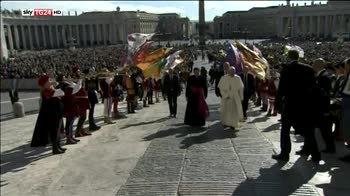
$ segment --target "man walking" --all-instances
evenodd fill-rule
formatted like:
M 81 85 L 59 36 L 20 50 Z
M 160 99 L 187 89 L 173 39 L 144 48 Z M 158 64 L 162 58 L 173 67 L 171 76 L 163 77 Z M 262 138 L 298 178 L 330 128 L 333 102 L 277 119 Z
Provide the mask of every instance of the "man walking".
M 165 76 L 164 81 L 164 87 L 168 100 L 169 107 L 170 111 L 170 117 L 172 117 L 176 118 L 177 110 L 177 98 L 180 94 L 181 93 L 181 89 L 179 79 L 176 74 L 174 74 L 172 69 L 169 69 L 169 73 Z
M 288 51 L 288 57 L 291 61 L 291 63 L 282 69 L 281 76 L 276 101 L 277 111 L 282 114 L 282 125 L 280 139 L 281 154 L 275 155 L 271 155 L 273 159 L 288 161 L 289 159 L 289 154 L 291 150 L 290 130 L 293 125 L 296 132 L 301 133 L 304 137 L 304 152 L 312 155 L 312 160 L 318 163 L 321 159 L 321 155 L 320 155 L 314 134 L 314 114 L 313 112 L 314 108 L 313 104 L 314 100 L 313 95 L 314 95 L 313 90 L 316 84 L 313 69 L 308 65 L 302 64 L 298 62 L 299 56 L 298 52 L 294 50 Z

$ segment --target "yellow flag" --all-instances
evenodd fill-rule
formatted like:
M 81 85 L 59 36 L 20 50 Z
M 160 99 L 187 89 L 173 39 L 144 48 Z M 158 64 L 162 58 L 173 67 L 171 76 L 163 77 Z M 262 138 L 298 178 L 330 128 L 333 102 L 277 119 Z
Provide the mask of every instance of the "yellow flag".
M 163 47 L 147 54 L 146 55 L 144 59 L 143 58 L 142 62 L 151 62 L 156 61 L 162 58 L 171 51 L 172 48 L 167 48 Z
M 266 76 L 266 73 L 268 69 L 269 65 L 266 59 L 262 57 L 259 56 L 257 52 L 253 51 L 246 46 L 240 42 L 236 40 L 235 43 L 236 46 L 241 53 L 242 59 L 244 63 L 244 64 L 254 75 L 260 79 L 264 80 Z

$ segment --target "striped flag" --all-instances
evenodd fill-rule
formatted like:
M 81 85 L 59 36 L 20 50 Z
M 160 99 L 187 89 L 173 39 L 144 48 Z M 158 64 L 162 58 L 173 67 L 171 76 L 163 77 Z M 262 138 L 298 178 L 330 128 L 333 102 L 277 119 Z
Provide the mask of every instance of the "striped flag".
M 177 65 L 181 64 L 181 63 L 185 60 L 181 58 L 180 55 L 180 54 L 184 51 L 180 50 L 170 55 L 166 58 L 167 60 L 166 68 L 174 69 Z
M 133 54 L 137 53 L 140 48 L 145 42 L 150 40 L 153 37 L 154 33 L 153 34 L 149 34 L 133 33 L 134 34 L 129 34 L 127 39 L 128 41 L 128 43 L 129 51 Z
M 161 69 L 163 69 L 167 62 L 168 61 L 164 58 L 161 59 L 153 62 L 146 62 L 137 64 L 137 68 L 138 67 L 141 69 L 144 76 L 145 77 L 160 77 Z
M 235 41 L 236 46 L 241 53 L 242 54 L 241 56 L 245 66 L 249 70 L 257 77 L 260 79 L 264 80 L 266 78 L 266 74 L 268 70 L 269 65 L 266 59 L 262 57 L 259 56 L 258 53 L 250 49 L 242 43 L 238 41 Z
M 254 44 L 253 46 L 253 51 L 257 53 L 258 53 L 258 55 L 262 57 L 262 53 Z

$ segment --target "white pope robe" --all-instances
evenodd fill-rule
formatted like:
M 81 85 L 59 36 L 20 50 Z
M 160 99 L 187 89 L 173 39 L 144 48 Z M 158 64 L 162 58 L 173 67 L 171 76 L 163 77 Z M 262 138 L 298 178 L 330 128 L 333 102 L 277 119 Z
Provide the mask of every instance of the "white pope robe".
M 242 101 L 244 97 L 244 86 L 241 78 L 237 75 L 232 76 L 226 75 L 221 78 L 219 82 L 218 87 L 222 96 L 221 101 L 221 120 L 222 124 L 228 126 L 237 128 L 239 124 L 239 121 L 243 119 L 244 118 L 243 113 L 242 105 Z

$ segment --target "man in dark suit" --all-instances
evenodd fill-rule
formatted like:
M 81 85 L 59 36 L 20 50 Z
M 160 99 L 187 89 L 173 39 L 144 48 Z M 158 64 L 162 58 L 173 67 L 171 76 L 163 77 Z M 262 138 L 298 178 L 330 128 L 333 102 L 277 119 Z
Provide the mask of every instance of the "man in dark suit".
M 247 119 L 247 112 L 248 108 L 249 100 L 255 92 L 255 81 L 254 76 L 248 73 L 248 69 L 245 68 L 244 71 L 245 72 L 241 75 L 240 75 L 244 85 L 244 98 L 242 102 L 243 110 L 243 114 L 245 119 Z
M 169 73 L 165 76 L 164 81 L 164 86 L 165 92 L 167 96 L 170 112 L 170 117 L 175 117 L 176 119 L 177 109 L 177 98 L 180 94 L 181 92 L 181 88 L 180 84 L 179 79 L 176 74 L 174 74 L 172 69 L 169 69 Z
M 288 51 L 288 57 L 291 61 L 291 63 L 282 69 L 276 101 L 277 111 L 282 114 L 282 124 L 280 140 L 281 150 L 280 154 L 271 156 L 275 159 L 287 161 L 289 160 L 289 154 L 291 150 L 290 130 L 292 126 L 297 133 L 301 133 L 304 137 L 304 150 L 305 154 L 311 154 L 313 161 L 318 163 L 321 159 L 320 151 L 319 153 L 314 133 L 315 123 L 313 118 L 314 114 L 314 106 L 313 89 L 316 85 L 314 71 L 309 65 L 302 64 L 298 62 L 299 56 L 298 52 L 294 50 Z
M 313 100 L 317 103 L 316 112 L 316 127 L 320 128 L 321 133 L 326 145 L 326 149 L 321 152 L 327 153 L 335 153 L 335 144 L 332 133 L 332 126 L 330 116 L 330 94 L 332 87 L 332 82 L 330 74 L 326 70 L 326 64 L 325 60 L 321 59 L 316 59 L 312 66 L 316 74 L 316 85 L 314 90 L 315 94 L 315 100 Z

